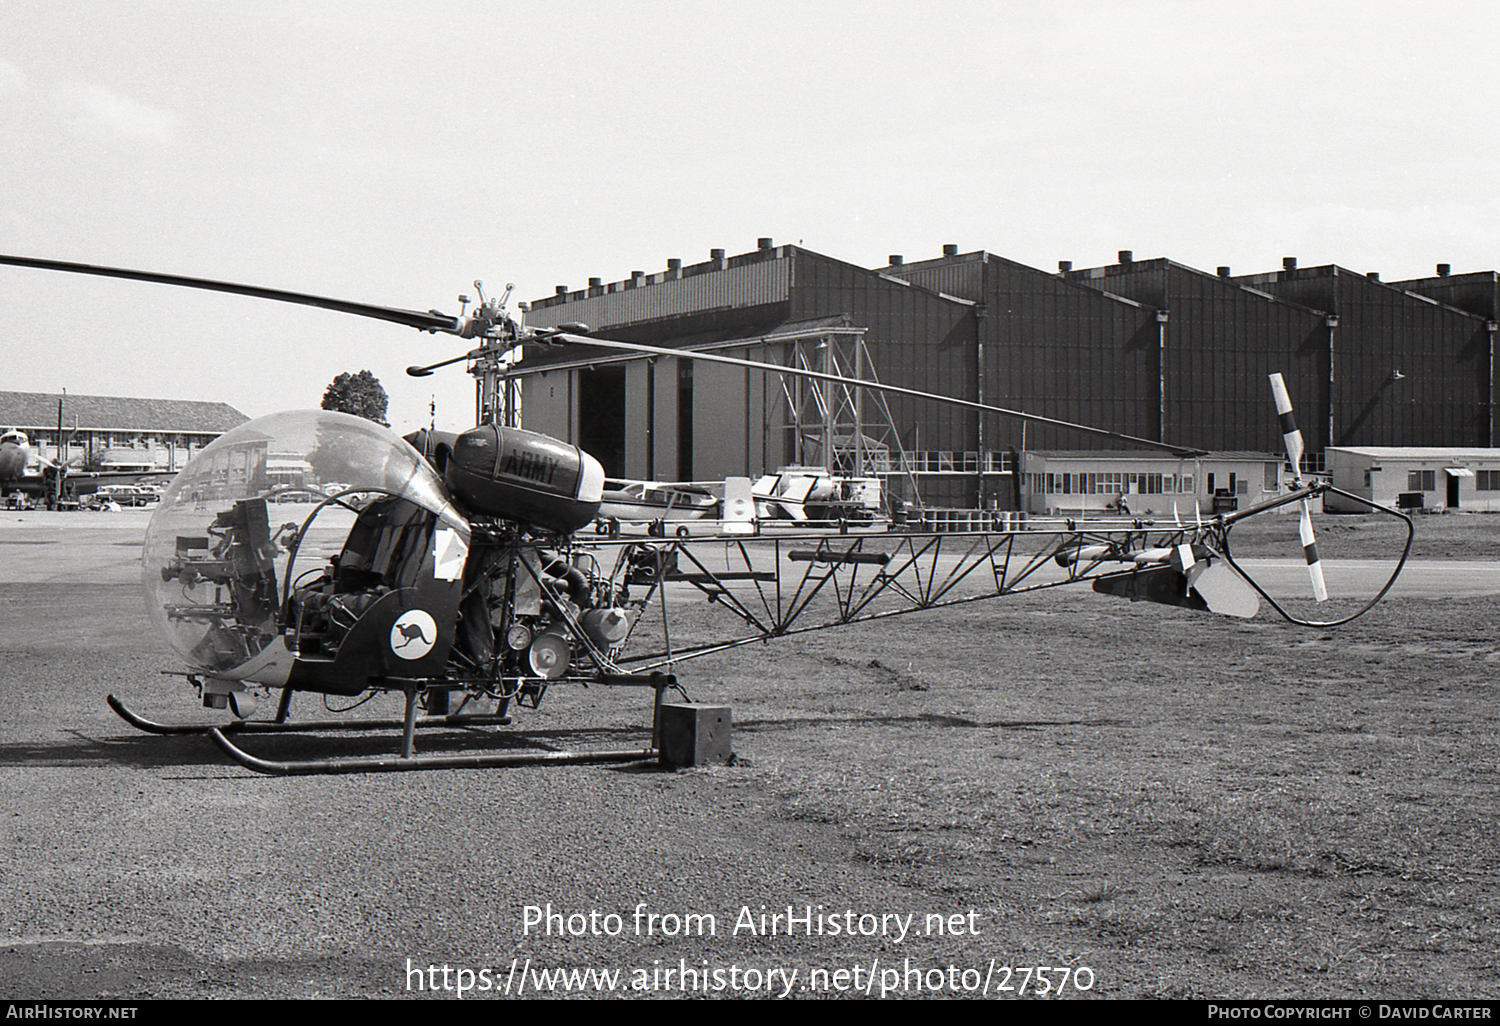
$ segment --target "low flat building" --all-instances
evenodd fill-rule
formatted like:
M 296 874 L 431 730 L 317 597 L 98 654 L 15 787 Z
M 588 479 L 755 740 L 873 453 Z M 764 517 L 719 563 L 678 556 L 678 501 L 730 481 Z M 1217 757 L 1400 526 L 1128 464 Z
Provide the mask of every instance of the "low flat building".
M 1142 515 L 1192 517 L 1197 513 L 1227 512 L 1277 497 L 1284 492 L 1285 457 L 1270 452 L 1210 452 L 1198 457 L 1178 457 L 1156 452 L 1070 451 L 1028 451 L 1022 456 L 1021 507 L 1032 515 Z
M 1400 508 L 1434 510 L 1500 511 L 1500 448 L 1410 447 L 1332 447 L 1326 451 L 1332 486 L 1380 505 Z M 1367 508 L 1361 504 L 1330 493 L 1324 496 L 1324 508 L 1332 512 L 1362 512 Z
M 195 453 L 223 433 L 247 421 L 249 417 L 225 403 L 199 401 L 0 391 L 0 430 L 24 431 L 34 448 L 48 459 L 108 470 L 179 470 Z M 63 452 L 59 450 L 59 423 L 65 443 Z

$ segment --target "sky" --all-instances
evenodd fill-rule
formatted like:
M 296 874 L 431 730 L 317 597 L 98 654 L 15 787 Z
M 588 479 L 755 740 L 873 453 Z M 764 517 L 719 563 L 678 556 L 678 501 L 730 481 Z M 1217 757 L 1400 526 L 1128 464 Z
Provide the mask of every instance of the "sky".
M 1118 250 L 1240 273 L 1279 269 L 1283 256 L 1402 278 L 1500 267 L 1500 138 L 1492 128 L 1500 92 L 1490 50 L 1500 34 L 1500 5 L 1487 2 L 1003 2 L 444 2 L 0 0 L 0 252 L 257 284 L 387 306 L 453 312 L 476 279 L 525 301 L 584 284 L 706 259 L 712 247 L 745 253 L 765 236 L 869 267 L 937 256 L 948 242 L 1048 269 L 1111 264 Z M 316 405 L 337 373 L 370 369 L 392 397 L 388 418 L 402 432 L 428 423 L 458 430 L 473 423 L 473 383 L 459 366 L 415 380 L 403 368 L 462 353 L 460 340 L 338 313 L 154 285 L 0 266 L 0 390 L 219 400 L 251 416 Z

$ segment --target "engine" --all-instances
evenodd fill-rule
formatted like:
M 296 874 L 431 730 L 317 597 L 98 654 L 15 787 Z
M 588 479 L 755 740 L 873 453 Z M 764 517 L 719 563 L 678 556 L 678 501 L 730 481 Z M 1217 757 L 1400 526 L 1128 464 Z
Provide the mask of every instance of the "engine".
M 490 547 L 481 543 L 476 549 L 461 611 L 457 652 L 481 667 L 494 662 L 505 676 L 557 679 L 575 668 L 587 672 L 605 668 L 611 652 L 626 640 L 630 623 L 623 596 L 615 594 L 591 556 L 575 556 L 573 562 L 559 553 L 528 544 Z

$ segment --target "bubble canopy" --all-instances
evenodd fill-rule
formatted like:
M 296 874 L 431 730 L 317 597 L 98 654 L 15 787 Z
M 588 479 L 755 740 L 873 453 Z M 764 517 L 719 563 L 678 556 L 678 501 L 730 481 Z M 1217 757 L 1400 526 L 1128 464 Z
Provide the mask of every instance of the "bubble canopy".
M 468 540 L 469 524 L 450 502 L 440 479 L 419 452 L 389 429 L 357 416 L 319 410 L 285 412 L 254 419 L 224 434 L 196 455 L 166 490 L 147 529 L 142 557 L 143 585 L 148 612 L 178 656 L 192 669 L 226 677 L 278 684 L 291 662 L 277 619 L 294 579 L 339 554 L 362 503 L 372 496 L 394 496 L 434 514 L 438 522 Z

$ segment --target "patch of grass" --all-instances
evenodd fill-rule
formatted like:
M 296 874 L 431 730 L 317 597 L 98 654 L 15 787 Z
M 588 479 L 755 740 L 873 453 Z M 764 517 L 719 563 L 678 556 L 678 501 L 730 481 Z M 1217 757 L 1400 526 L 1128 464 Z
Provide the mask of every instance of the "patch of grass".
M 1104 878 L 1096 883 L 1087 886 L 1080 892 L 1080 899 L 1087 904 L 1092 904 L 1115 900 L 1120 894 L 1119 887 L 1111 882 L 1108 878 Z

